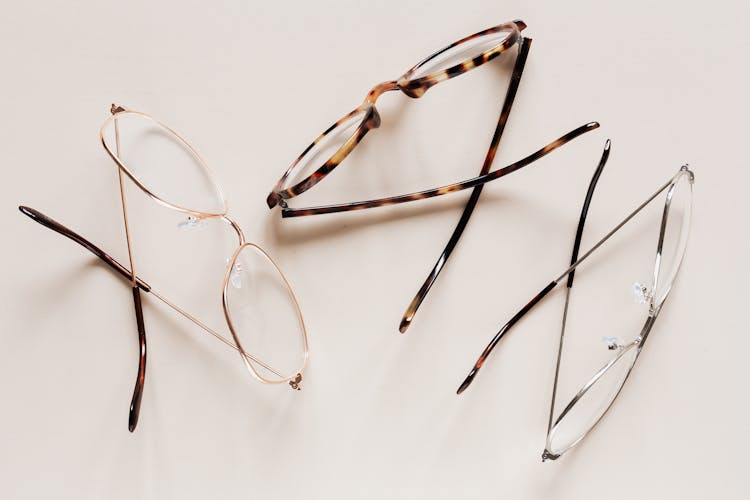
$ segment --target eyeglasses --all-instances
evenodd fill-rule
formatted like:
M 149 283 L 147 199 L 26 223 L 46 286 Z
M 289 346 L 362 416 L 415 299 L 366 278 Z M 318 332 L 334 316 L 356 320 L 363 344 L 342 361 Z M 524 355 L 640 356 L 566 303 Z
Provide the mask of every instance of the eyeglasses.
M 399 331 L 403 333 L 409 328 L 417 311 L 457 244 L 474 210 L 484 184 L 509 174 L 537 160 L 577 137 L 599 127 L 599 123 L 591 122 L 573 130 L 519 161 L 491 172 L 490 170 L 518 88 L 532 40 L 520 34 L 527 27 L 523 21 L 517 20 L 481 31 L 450 44 L 419 62 L 397 79 L 378 84 L 369 91 L 362 104 L 333 124 L 311 143 L 284 173 L 267 198 L 269 209 L 280 205 L 282 217 L 294 217 L 350 211 L 393 205 L 434 197 L 470 188 L 474 189 L 446 246 L 401 319 Z M 374 104 L 383 93 L 399 90 L 411 98 L 421 98 L 431 87 L 465 73 L 499 56 L 516 44 L 518 50 L 510 83 L 501 110 L 498 122 L 479 175 L 471 179 L 423 191 L 371 200 L 306 208 L 290 208 L 287 201 L 307 191 L 336 169 L 360 142 L 369 131 L 380 126 L 381 120 Z
M 501 328 L 484 350 L 456 393 L 461 394 L 472 382 L 494 348 L 516 323 L 567 277 L 565 301 L 550 408 L 547 439 L 542 458 L 555 460 L 582 440 L 601 420 L 619 394 L 634 366 L 637 359 L 672 288 L 685 254 L 691 221 L 693 172 L 685 165 L 652 195 L 579 258 L 579 251 L 584 225 L 595 187 L 608 158 L 611 143 L 607 141 L 602 157 L 589 186 L 577 228 L 570 267 L 545 287 Z M 561 359 L 572 286 L 577 267 L 636 215 L 663 193 L 666 193 L 656 248 L 656 253 L 650 288 L 636 282 L 634 286 L 638 302 L 648 307 L 645 321 L 637 334 L 628 342 L 615 337 L 603 337 L 609 350 L 615 351 L 613 356 L 592 376 L 555 417 L 555 402 L 557 395 Z
M 241 228 L 228 217 L 226 200 L 205 163 L 192 146 L 171 129 L 146 114 L 112 105 L 111 115 L 102 126 L 100 136 L 104 148 L 117 165 L 120 193 L 130 266 L 129 270 L 91 242 L 35 209 L 23 206 L 18 209 L 37 222 L 75 241 L 98 257 L 119 274 L 131 282 L 139 341 L 139 368 L 129 411 L 128 428 L 132 433 L 137 425 L 145 379 L 146 359 L 146 337 L 141 299 L 141 290 L 155 297 L 240 354 L 245 367 L 258 381 L 269 384 L 287 383 L 295 390 L 299 390 L 308 357 L 308 338 L 300 308 L 291 286 L 279 267 L 261 247 L 246 240 Z M 222 285 L 222 304 L 225 319 L 233 340 L 228 339 L 159 293 L 138 276 L 135 269 L 132 240 L 125 193 L 125 175 L 146 194 L 161 205 L 189 216 L 180 226 L 188 228 L 197 226 L 209 219 L 225 222 L 237 236 L 238 243 L 228 259 Z

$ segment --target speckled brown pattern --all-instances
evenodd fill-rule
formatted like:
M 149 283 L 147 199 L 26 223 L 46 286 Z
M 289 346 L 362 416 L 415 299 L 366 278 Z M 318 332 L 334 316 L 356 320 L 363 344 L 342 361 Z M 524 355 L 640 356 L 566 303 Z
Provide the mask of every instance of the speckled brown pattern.
M 472 192 L 457 225 L 442 252 L 420 288 L 408 306 L 399 324 L 399 332 L 405 333 L 412 323 L 417 311 L 445 265 L 456 246 L 472 215 L 482 191 L 484 185 L 480 185 L 473 188 Z M 522 37 L 519 41 L 518 53 L 508 89 L 502 107 L 496 128 L 479 174 L 484 175 L 490 172 L 493 162 L 519 86 L 525 64 L 532 41 L 532 38 Z
M 278 182 L 276 190 L 269 194 L 267 201 L 268 206 L 272 208 L 281 201 L 293 197 L 306 191 L 319 182 L 339 165 L 354 148 L 364 137 L 369 130 L 379 127 L 380 123 L 380 117 L 374 106 L 369 103 L 365 103 L 340 119 L 327 129 L 310 144 L 289 168 Z M 311 149 L 339 126 L 357 114 L 365 111 L 363 120 L 354 133 L 339 150 L 312 174 L 290 188 L 285 189 L 281 188 L 303 158 Z
M 407 194 L 372 200 L 308 208 L 297 208 L 282 207 L 282 217 L 293 217 L 332 213 L 393 205 L 434 197 L 478 186 L 512 173 L 537 160 L 584 133 L 594 130 L 600 126 L 597 122 L 590 122 L 571 131 L 528 156 L 514 163 L 484 175 L 460 182 L 433 189 Z
M 408 70 L 398 79 L 384 82 L 372 87 L 361 105 L 340 119 L 314 140 L 290 166 L 267 197 L 268 208 L 273 208 L 283 200 L 287 200 L 304 192 L 319 182 L 339 165 L 360 141 L 368 131 L 379 126 L 380 122 L 375 106 L 376 101 L 383 93 L 399 90 L 410 97 L 419 98 L 432 86 L 467 72 L 493 59 L 513 46 L 521 38 L 520 31 L 526 28 L 526 24 L 519 20 L 501 24 L 466 37 L 447 46 L 426 58 Z M 295 173 L 307 153 L 328 134 L 349 118 L 363 111 L 367 113 L 361 124 L 343 146 L 320 167 L 310 175 L 288 188 L 284 187 L 288 178 Z M 448 50 L 482 36 L 500 32 L 507 32 L 508 34 L 501 43 L 477 56 L 445 69 L 417 78 L 411 77 L 423 66 Z

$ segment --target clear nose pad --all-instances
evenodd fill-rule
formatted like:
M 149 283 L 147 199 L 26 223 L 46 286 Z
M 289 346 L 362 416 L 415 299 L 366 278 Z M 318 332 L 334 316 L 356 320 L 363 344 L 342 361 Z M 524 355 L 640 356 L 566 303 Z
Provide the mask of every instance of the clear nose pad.
M 206 224 L 204 220 L 196 217 L 188 216 L 187 218 L 180 221 L 177 225 L 177 229 L 188 231 L 188 230 L 199 229 L 204 228 Z
M 608 350 L 616 350 L 622 348 L 625 344 L 623 340 L 619 337 L 603 336 L 602 340 L 607 346 Z
M 632 284 L 633 299 L 636 304 L 646 304 L 650 299 L 650 291 L 646 286 L 639 282 L 636 282 Z
M 235 263 L 232 267 L 229 278 L 229 281 L 232 286 L 237 289 L 242 289 L 242 279 L 243 269 L 240 263 Z M 231 259 L 228 256 L 225 260 L 226 265 L 227 263 L 228 265 Z

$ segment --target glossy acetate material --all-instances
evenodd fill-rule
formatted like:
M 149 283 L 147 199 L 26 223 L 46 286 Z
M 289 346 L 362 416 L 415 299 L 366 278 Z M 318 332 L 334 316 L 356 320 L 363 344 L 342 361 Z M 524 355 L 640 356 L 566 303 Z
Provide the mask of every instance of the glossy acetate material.
M 511 31 L 498 31 L 496 32 L 469 39 L 464 42 L 454 46 L 446 48 L 422 62 L 409 73 L 404 76 L 409 80 L 415 80 L 431 74 L 451 68 L 465 61 L 471 60 L 501 45 L 512 33 Z
M 657 269 L 655 273 L 655 282 L 653 289 L 655 304 L 660 305 L 665 299 L 673 284 L 683 259 L 687 245 L 692 209 L 692 185 L 689 172 L 682 173 L 667 193 L 669 201 L 663 241 L 660 255 L 657 258 Z
M 367 117 L 367 110 L 361 110 L 343 118 L 315 140 L 290 168 L 281 185 L 281 189 L 288 189 L 305 179 L 334 157 L 349 140 L 353 138 L 359 128 Z
M 579 398 L 576 402 L 564 409 L 550 433 L 549 451 L 555 454 L 561 454 L 574 445 L 593 427 L 607 410 L 620 391 L 632 368 L 638 355 L 638 348 L 637 344 L 631 344 L 617 353 L 616 357 L 601 369 L 578 393 Z
M 276 265 L 260 248 L 252 244 L 245 244 L 238 251 L 232 265 L 228 270 L 225 291 L 226 312 L 236 341 L 246 353 L 262 361 L 268 366 L 243 358 L 261 379 L 272 383 L 292 378 L 303 369 L 305 358 L 305 337 L 301 315 L 291 289 Z
M 140 113 L 127 111 L 117 113 L 105 123 L 102 132 L 105 147 L 111 156 L 117 159 L 129 175 L 153 196 L 175 208 L 187 211 L 218 215 L 225 213 L 225 203 L 221 192 L 199 155 L 181 138 L 172 131 L 146 115 Z M 119 135 L 119 149 L 117 143 Z

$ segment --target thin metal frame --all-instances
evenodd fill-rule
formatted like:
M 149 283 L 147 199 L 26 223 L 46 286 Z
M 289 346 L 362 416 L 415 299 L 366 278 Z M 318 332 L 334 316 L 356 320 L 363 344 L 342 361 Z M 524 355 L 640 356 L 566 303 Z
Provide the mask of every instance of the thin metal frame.
M 599 163 L 589 186 L 576 233 L 572 257 L 570 266 L 559 276 L 548 284 L 506 323 L 491 340 L 457 390 L 457 394 L 461 394 L 469 387 L 495 347 L 514 325 L 567 277 L 567 284 L 552 393 L 545 449 L 542 455 L 543 460 L 555 460 L 587 436 L 606 414 L 624 385 L 672 288 L 672 282 L 659 298 L 652 292 L 649 297 L 649 309 L 648 316 L 643 327 L 635 340 L 619 348 L 615 357 L 599 370 L 592 377 L 566 406 L 554 422 L 554 410 L 563 342 L 572 285 L 577 267 L 635 216 L 662 193 L 667 191 L 660 227 L 659 239 L 657 244 L 653 280 L 651 291 L 655 290 L 658 282 L 665 234 L 672 200 L 676 184 L 686 175 L 689 183 L 690 201 L 692 205 L 692 188 L 694 181 L 694 174 L 685 164 L 678 172 L 581 256 L 578 255 L 582 233 L 594 189 L 610 153 L 610 142 L 608 139 Z M 580 437 L 563 450 L 553 454 L 549 449 L 551 440 L 558 425 L 587 391 L 613 366 L 631 349 L 638 350 L 620 386 L 607 407 L 602 413 Z M 689 219 L 685 233 L 686 243 L 675 262 L 675 279 L 683 261 L 689 235 Z
M 222 191 L 202 158 L 192 146 L 173 130 L 145 113 L 129 110 L 113 104 L 110 110 L 111 116 L 103 124 L 100 131 L 100 141 L 117 166 L 119 187 L 130 267 L 126 268 L 90 241 L 35 209 L 24 206 L 19 207 L 20 211 L 37 222 L 75 241 L 101 259 L 111 268 L 131 283 L 139 342 L 139 365 L 128 417 L 128 428 L 131 433 L 137 426 L 145 381 L 147 350 L 146 336 L 140 291 L 149 293 L 229 347 L 239 352 L 244 365 L 254 378 L 265 384 L 275 384 L 288 383 L 292 389 L 299 390 L 309 355 L 309 340 L 299 303 L 287 278 L 273 259 L 258 245 L 246 241 L 244 234 L 238 224 L 227 216 L 228 206 Z M 134 184 L 153 200 L 166 207 L 199 219 L 217 218 L 228 224 L 238 237 L 238 245 L 228 263 L 222 282 L 222 307 L 233 341 L 228 339 L 182 308 L 155 290 L 136 274 L 131 230 L 128 215 L 124 183 L 125 176 L 132 180 Z M 247 249 L 258 252 L 264 259 L 281 277 L 297 316 L 303 342 L 303 354 L 300 368 L 292 375 L 283 375 L 267 363 L 244 350 L 233 322 L 227 298 L 228 285 L 232 271 L 240 254 Z M 120 157 L 120 135 L 118 119 L 127 114 L 136 115 L 152 122 L 163 129 L 189 151 L 204 169 L 217 194 L 221 199 L 223 209 L 219 212 L 202 212 L 170 202 L 152 191 L 127 166 Z M 111 149 L 105 138 L 105 131 L 110 124 L 115 126 L 115 151 Z M 271 379 L 260 374 L 254 363 L 280 378 Z

